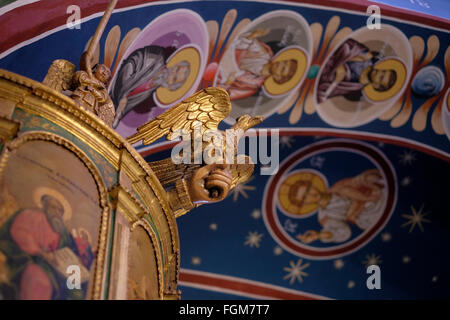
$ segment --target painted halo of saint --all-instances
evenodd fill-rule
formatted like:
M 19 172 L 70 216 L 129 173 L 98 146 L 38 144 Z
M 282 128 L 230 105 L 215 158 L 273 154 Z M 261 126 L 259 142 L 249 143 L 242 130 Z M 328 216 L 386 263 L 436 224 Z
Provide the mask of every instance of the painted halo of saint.
M 159 107 L 166 108 L 184 96 L 191 88 L 196 78 L 199 71 L 201 62 L 199 50 L 195 46 L 189 45 L 180 48 L 173 53 L 166 59 L 166 49 L 159 46 L 151 45 L 136 50 L 129 55 L 123 62 L 118 71 L 116 80 L 112 89 L 112 100 L 117 107 L 113 127 L 117 127 L 120 120 L 136 107 L 150 99 L 156 98 L 156 103 Z
M 274 57 L 271 66 L 272 71 L 271 74 L 264 82 L 263 88 L 268 96 L 276 97 L 286 94 L 293 89 L 298 86 L 304 75 L 305 74 L 308 58 L 306 54 L 302 48 L 298 46 L 290 46 L 277 53 Z
M 220 74 L 217 80 L 217 85 L 225 89 L 229 93 L 231 101 L 243 99 L 256 94 L 262 89 L 267 96 L 271 97 L 275 97 L 283 95 L 295 88 L 300 82 L 304 75 L 308 58 L 306 54 L 302 48 L 298 46 L 289 46 L 274 54 L 272 48 L 258 39 L 261 36 L 267 34 L 269 30 L 258 29 L 252 32 L 240 35 L 235 45 L 235 63 L 238 70 L 233 72 L 228 73 L 227 79 L 223 79 Z
M 369 49 L 360 43 L 352 39 L 349 39 L 341 45 L 336 54 L 339 58 L 352 51 L 349 47 L 354 46 L 358 46 L 362 51 L 352 50 L 360 53 L 356 56 L 348 55 L 349 59 L 342 63 L 337 63 L 332 58 L 328 61 L 320 78 L 317 93 L 319 102 L 323 102 L 337 96 L 342 96 L 351 101 L 358 101 L 364 97 L 368 100 L 374 102 L 380 102 L 388 100 L 397 94 L 404 85 L 406 77 L 406 68 L 403 62 L 398 58 L 387 58 L 383 59 L 378 52 L 369 51 Z
M 368 169 L 353 177 L 345 178 L 338 181 L 329 188 L 324 187 L 328 184 L 322 175 L 311 169 L 303 169 L 295 172 L 288 176 L 280 185 L 278 203 L 284 214 L 288 213 L 289 217 L 308 218 L 317 213 L 317 218 L 320 225 L 320 229 L 311 229 L 296 235 L 296 238 L 306 245 L 318 241 L 325 243 L 344 243 L 352 237 L 352 224 L 363 230 L 367 230 L 374 226 L 381 217 L 386 201 L 386 192 L 384 179 L 378 169 Z
M 260 16 L 247 26 L 233 41 L 221 59 L 214 81 L 212 85 L 224 88 L 229 93 L 233 108 L 229 116 L 225 121 L 230 124 L 234 123 L 234 119 L 244 114 L 256 114 L 267 117 L 274 113 L 281 106 L 283 102 L 290 97 L 301 84 L 306 75 L 306 71 L 309 65 L 312 48 L 312 36 L 308 24 L 300 14 L 287 10 L 276 10 Z
M 290 173 L 281 184 L 278 191 L 278 199 L 280 208 L 286 215 L 297 218 L 305 218 L 315 213 L 319 207 L 319 203 L 311 203 L 305 204 L 303 200 L 304 194 L 306 192 L 311 192 L 301 187 L 307 182 L 309 187 L 313 187 L 312 192 L 325 192 L 328 187 L 328 183 L 325 177 L 320 173 L 314 170 L 310 169 L 308 171 L 300 170 Z
M 92 240 L 88 231 L 83 228 L 79 228 L 78 232 L 70 232 L 67 225 L 72 216 L 71 206 L 65 197 L 55 189 L 46 187 L 38 187 L 32 194 L 34 207 L 21 208 L 11 215 L 5 223 L 0 226 L 0 292 L 8 299 L 42 300 L 53 299 L 80 299 L 84 298 L 88 289 L 89 271 L 93 264 L 95 257 L 95 252 L 92 246 Z M 67 287 L 67 267 L 75 265 L 80 268 L 81 289 L 72 290 Z
M 205 22 L 197 12 L 186 9 L 176 9 L 160 15 L 151 21 L 138 35 L 129 46 L 117 64 L 109 88 L 109 92 L 116 108 L 116 115 L 112 126 L 121 135 L 126 137 L 134 133 L 136 128 L 154 118 L 186 97 L 194 93 L 200 83 L 206 63 L 208 48 L 208 34 Z
M 316 108 L 320 117 L 329 124 L 338 127 L 353 127 L 365 124 L 375 119 L 392 106 L 405 89 L 411 75 L 412 63 L 412 50 L 408 40 L 401 31 L 391 25 L 384 25 L 380 30 L 370 30 L 364 27 L 355 31 L 340 43 L 329 55 L 322 66 L 317 77 L 314 94 L 315 96 Z
M 44 187 L 38 187 L 33 193 L 33 200 L 36 206 L 39 207 L 45 202 L 54 203 L 58 208 L 59 206 L 62 213 L 62 219 L 67 222 L 72 216 L 72 209 L 69 203 L 62 194 L 55 190 L 50 188 Z
M 170 57 L 168 59 L 166 67 L 168 71 L 168 74 L 166 83 L 157 88 L 155 94 L 156 100 L 158 105 L 164 109 L 181 98 L 185 95 L 193 85 L 194 81 L 195 81 L 199 71 L 201 62 L 200 51 L 196 46 L 189 45 L 179 49 Z
M 380 102 L 385 101 L 395 96 L 401 89 L 405 83 L 406 75 L 406 68 L 403 62 L 397 58 L 388 58 L 376 63 L 370 70 L 370 73 L 366 74 L 368 84 L 364 86 L 363 91 L 364 94 L 367 99 L 374 102 Z

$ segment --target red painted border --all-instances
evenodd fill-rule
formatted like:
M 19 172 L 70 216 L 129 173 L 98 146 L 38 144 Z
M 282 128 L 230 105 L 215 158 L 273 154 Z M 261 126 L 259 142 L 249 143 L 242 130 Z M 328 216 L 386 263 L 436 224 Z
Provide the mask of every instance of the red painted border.
M 202 272 L 194 273 L 182 269 L 179 277 L 179 281 L 188 283 L 197 284 L 208 286 L 212 286 L 226 290 L 231 290 L 240 292 L 244 294 L 256 295 L 274 299 L 291 300 L 319 300 L 319 298 L 313 295 L 309 295 L 306 293 L 298 293 L 290 292 L 274 288 L 276 287 L 270 285 L 266 286 L 263 283 L 259 284 L 253 281 L 247 281 L 247 279 L 241 279 L 233 277 L 232 279 L 223 277 L 223 276 L 217 274 L 203 273 Z
M 305 136 L 323 136 L 343 138 L 362 139 L 360 140 L 380 142 L 386 143 L 417 150 L 443 160 L 450 163 L 450 157 L 438 152 L 432 149 L 415 144 L 407 141 L 403 141 L 394 136 L 392 138 L 384 137 L 372 136 L 362 133 L 356 132 L 352 133 L 340 132 L 328 132 L 318 129 L 320 130 L 313 130 L 306 132 L 293 132 L 288 130 L 284 131 L 280 130 L 280 135 Z
M 27 40 L 65 24 L 69 16 L 66 12 L 67 7 L 74 4 L 74 0 L 46 0 L 25 5 L 14 9 L 0 16 L 0 53 L 5 51 Z M 368 6 L 374 4 L 379 6 L 383 15 L 390 17 L 419 23 L 421 24 L 439 28 L 450 29 L 450 21 L 445 19 L 386 5 L 363 0 L 305 0 L 301 1 L 297 0 L 286 0 L 286 2 L 292 2 L 319 5 L 362 12 L 366 12 Z M 105 10 L 108 0 L 79 0 L 75 2 L 81 8 L 82 18 Z M 151 0 L 119 0 L 116 9 L 123 8 L 157 1 Z

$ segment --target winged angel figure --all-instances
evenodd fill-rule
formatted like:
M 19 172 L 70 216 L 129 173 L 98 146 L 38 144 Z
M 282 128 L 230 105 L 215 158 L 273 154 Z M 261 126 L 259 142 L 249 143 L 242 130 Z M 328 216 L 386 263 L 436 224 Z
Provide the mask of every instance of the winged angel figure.
M 195 142 L 194 132 L 201 133 L 202 138 L 207 131 L 213 130 L 223 136 L 220 147 L 223 152 L 217 153 L 220 157 L 216 162 L 207 164 L 203 159 L 201 163 L 194 164 L 195 151 L 190 154 L 190 163 L 175 163 L 172 158 L 165 159 L 148 163 L 158 178 L 167 191 L 169 202 L 176 217 L 181 216 L 195 207 L 205 203 L 211 203 L 223 200 L 235 186 L 246 181 L 252 175 L 254 166 L 250 158 L 244 155 L 236 155 L 237 145 L 240 138 L 246 130 L 262 122 L 263 118 L 259 116 L 251 117 L 247 115 L 239 117 L 231 129 L 239 133 L 231 139 L 222 131 L 218 131 L 218 124 L 228 116 L 231 110 L 230 99 L 227 92 L 220 88 L 207 88 L 198 92 L 137 129 L 137 133 L 127 138 L 131 145 L 142 140 L 143 144 L 149 144 L 165 136 L 168 141 L 178 137 L 183 130 L 191 135 L 189 140 L 192 147 Z M 227 153 L 225 148 L 231 144 L 233 148 L 232 161 L 226 161 L 225 157 Z M 210 147 L 212 142 L 201 141 L 201 152 Z

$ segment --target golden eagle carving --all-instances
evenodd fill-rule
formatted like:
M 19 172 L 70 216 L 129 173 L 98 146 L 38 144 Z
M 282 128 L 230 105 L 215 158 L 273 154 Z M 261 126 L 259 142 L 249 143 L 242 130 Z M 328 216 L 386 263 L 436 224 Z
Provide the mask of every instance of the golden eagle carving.
M 169 197 L 172 208 L 178 216 L 200 204 L 219 201 L 224 199 L 230 190 L 238 184 L 246 181 L 251 175 L 253 171 L 253 165 L 248 157 L 243 155 L 236 156 L 237 144 L 239 139 L 245 131 L 261 122 L 263 118 L 259 116 L 253 117 L 246 115 L 239 117 L 231 129 L 239 134 L 232 136 L 232 142 L 223 131 L 218 131 L 219 123 L 229 115 L 231 110 L 230 98 L 224 89 L 212 87 L 203 89 L 137 129 L 137 133 L 127 138 L 131 145 L 142 140 L 144 144 L 150 144 L 165 136 L 167 140 L 172 140 L 183 134 L 187 134 L 192 147 L 196 140 L 196 134 L 201 141 L 200 153 L 204 153 L 205 149 L 209 148 L 211 143 L 205 143 L 202 137 L 209 132 L 218 132 L 219 142 L 217 153 L 215 158 L 217 161 L 212 163 L 203 161 L 199 163 L 194 160 L 195 154 L 190 154 L 188 160 L 183 163 L 176 163 L 170 158 L 148 163 L 164 186 L 176 185 L 169 192 Z M 226 161 L 227 147 L 233 149 L 232 160 Z

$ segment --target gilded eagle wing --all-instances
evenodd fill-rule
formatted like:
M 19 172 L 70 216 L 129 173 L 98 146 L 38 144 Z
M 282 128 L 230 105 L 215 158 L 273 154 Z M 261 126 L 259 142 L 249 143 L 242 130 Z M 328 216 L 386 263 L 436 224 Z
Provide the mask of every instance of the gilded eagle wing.
M 48 71 L 42 83 L 47 86 L 51 88 L 60 92 L 71 89 L 73 81 L 73 77 L 75 73 L 75 65 L 68 61 L 60 59 L 53 61 L 53 62 Z
M 175 164 L 171 158 L 167 158 L 161 160 L 150 162 L 148 163 L 153 172 L 157 175 L 158 179 L 163 186 L 169 185 L 174 183 L 178 180 L 185 179 L 189 179 L 195 171 L 202 166 L 199 164 Z
M 127 138 L 127 141 L 132 144 L 142 140 L 144 145 L 149 144 L 164 136 L 169 140 L 173 139 L 172 134 L 178 130 L 182 129 L 192 132 L 196 123 L 200 121 L 202 134 L 208 129 L 217 129 L 219 123 L 228 116 L 231 110 L 231 105 L 229 95 L 224 89 L 215 87 L 203 89 L 192 96 L 186 99 L 149 122 L 141 126 L 137 129 L 137 133 Z
M 149 162 L 150 167 L 155 173 L 163 186 L 172 184 L 179 180 L 184 179 L 188 180 L 202 165 L 198 164 L 174 164 L 171 158 L 167 158 L 159 161 Z M 254 169 L 254 164 L 248 156 L 244 155 L 238 155 L 235 159 L 235 163 L 230 165 L 229 170 L 232 176 L 232 182 L 230 188 L 231 190 L 237 185 L 246 181 L 251 177 Z
M 235 160 L 237 163 L 231 165 L 230 169 L 232 176 L 232 183 L 230 187 L 230 191 L 232 189 L 239 184 L 242 183 L 246 182 L 252 175 L 254 170 L 254 165 L 250 158 L 248 156 L 244 155 L 238 155 Z M 238 161 L 242 157 L 243 157 L 243 161 Z M 238 164 L 241 162 L 243 164 Z

